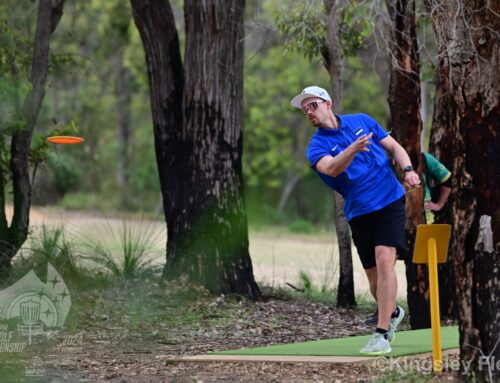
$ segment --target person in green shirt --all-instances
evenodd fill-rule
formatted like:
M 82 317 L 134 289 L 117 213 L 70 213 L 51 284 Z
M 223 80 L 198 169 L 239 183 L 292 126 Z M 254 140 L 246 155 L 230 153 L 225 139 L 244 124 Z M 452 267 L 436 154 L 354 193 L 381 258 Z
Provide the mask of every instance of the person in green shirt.
M 426 215 L 427 223 L 433 223 L 434 219 L 433 212 L 439 211 L 443 208 L 447 201 L 451 192 L 451 174 L 449 170 L 431 154 L 426 152 L 422 152 L 425 187 L 425 191 L 424 206 L 426 210 Z

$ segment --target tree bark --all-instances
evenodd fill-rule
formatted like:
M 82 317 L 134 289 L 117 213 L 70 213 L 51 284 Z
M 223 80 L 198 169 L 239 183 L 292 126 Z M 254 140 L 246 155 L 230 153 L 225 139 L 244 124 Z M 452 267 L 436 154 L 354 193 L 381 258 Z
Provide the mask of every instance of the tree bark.
M 422 172 L 420 140 L 422 125 L 420 110 L 420 98 L 419 61 L 415 22 L 415 2 L 411 0 L 386 0 L 390 21 L 390 32 L 389 47 L 391 71 L 388 101 L 391 113 L 391 124 L 390 128 L 396 139 L 407 151 L 413 165 L 417 167 L 417 171 L 422 180 Z M 412 262 L 416 225 L 425 223 L 423 206 L 424 188 L 412 189 L 406 193 L 406 225 L 407 251 L 405 263 L 408 289 L 407 293 L 411 327 L 414 329 L 430 327 L 430 313 L 428 297 L 428 280 L 426 267 L 422 265 L 416 265 Z
M 24 101 L 22 108 L 22 115 L 24 122 L 24 126 L 12 135 L 10 150 L 11 154 L 10 163 L 10 171 L 12 175 L 14 213 L 10 227 L 7 225 L 5 210 L 5 201 L 2 197 L 2 214 L 0 220 L 0 275 L 6 275 L 10 272 L 11 260 L 26 240 L 29 227 L 29 214 L 31 199 L 31 187 L 29 175 L 29 157 L 32 135 L 38 120 L 38 116 L 45 93 L 45 86 L 48 72 L 50 44 L 50 38 L 62 17 L 64 0 L 40 0 L 39 3 L 30 77 L 31 88 Z M 0 183 L 3 195 L 6 183 L 3 178 Z
M 337 307 L 356 307 L 354 288 L 351 242 L 349 227 L 344 212 L 344 201 L 342 196 L 338 193 L 333 191 L 334 207 L 334 220 L 336 231 L 339 250 L 339 279 L 337 295 Z M 324 0 L 325 9 L 327 20 L 327 41 L 322 53 L 325 66 L 330 76 L 330 83 L 332 91 L 333 108 L 335 113 L 342 113 L 343 86 L 342 83 L 343 62 L 339 30 L 339 24 L 337 15 L 338 9 L 338 2 L 336 5 L 336 0 Z
M 453 108 L 449 108 L 453 101 L 450 87 L 449 80 L 441 71 L 437 71 L 436 75 L 435 100 L 429 150 L 443 165 L 453 173 L 452 138 L 449 131 L 449 127 L 452 123 L 453 119 Z M 455 256 L 451 248 L 450 249 L 446 263 L 438 265 L 439 288 L 440 310 L 442 317 L 457 318 L 456 291 L 454 268 L 453 265 Z M 434 224 L 450 224 L 454 227 L 451 207 L 454 196 L 452 192 L 448 201 L 440 211 L 434 213 Z
M 337 307 L 356 307 L 357 305 L 355 297 L 353 271 L 351 238 L 348 224 L 344 212 L 344 198 L 338 193 L 334 191 L 334 203 L 336 222 L 336 231 L 339 249 L 339 279 L 337 297 Z
M 184 7 L 186 32 L 185 81 L 172 11 L 168 2 L 157 0 L 131 0 L 135 20 L 144 44 L 149 71 L 157 156 L 168 231 L 167 260 L 163 275 L 167 279 L 177 279 L 183 276 L 189 281 L 203 285 L 213 293 L 235 293 L 257 298 L 260 293 L 254 278 L 248 247 L 248 236 L 242 177 L 243 55 L 243 23 L 244 1 L 186 1 Z
M 438 69 L 441 78 L 446 78 L 450 97 L 448 131 L 451 138 L 451 154 L 453 158 L 453 196 L 452 201 L 453 229 L 450 243 L 456 282 L 456 289 L 459 320 L 461 366 L 470 365 L 469 373 L 473 372 L 485 379 L 497 380 L 500 375 L 497 364 L 491 371 L 486 368 L 485 359 L 494 364 L 500 359 L 500 347 L 498 343 L 500 331 L 499 283 L 500 263 L 499 251 L 500 229 L 500 184 L 498 180 L 500 138 L 498 134 L 498 122 L 500 118 L 500 43 L 499 39 L 500 27 L 500 3 L 485 0 L 445 2 L 431 0 L 429 5 L 440 58 Z

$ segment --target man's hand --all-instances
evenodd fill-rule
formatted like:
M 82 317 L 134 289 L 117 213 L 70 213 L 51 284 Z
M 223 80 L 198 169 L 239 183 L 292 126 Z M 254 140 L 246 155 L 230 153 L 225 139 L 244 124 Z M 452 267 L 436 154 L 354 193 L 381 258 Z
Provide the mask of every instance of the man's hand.
M 424 206 L 426 207 L 424 208 L 432 211 L 440 211 L 443 207 L 443 205 L 429 201 L 427 202 L 425 202 Z
M 420 184 L 420 179 L 417 173 L 413 171 L 409 171 L 411 172 L 406 172 L 405 175 L 404 179 L 407 186 L 407 187 L 411 189 L 411 188 L 418 187 Z
M 369 152 L 368 145 L 372 144 L 371 143 L 370 140 L 373 136 L 373 132 L 372 132 L 367 136 L 368 135 L 363 135 L 359 137 L 356 141 L 351 144 L 350 146 L 355 153 L 357 153 L 363 151 Z

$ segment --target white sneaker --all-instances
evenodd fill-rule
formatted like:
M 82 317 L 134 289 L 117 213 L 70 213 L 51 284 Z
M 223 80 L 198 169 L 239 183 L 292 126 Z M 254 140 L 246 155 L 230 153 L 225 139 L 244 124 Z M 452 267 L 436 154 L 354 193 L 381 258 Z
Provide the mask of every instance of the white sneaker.
M 360 350 L 360 354 L 371 355 L 380 355 L 392 352 L 392 350 L 389 342 L 385 339 L 384 335 L 378 333 L 374 333 L 370 339 L 367 345 Z
M 404 317 L 405 312 L 404 311 L 402 307 L 398 306 L 399 308 L 399 314 L 397 317 L 393 318 L 390 319 L 388 331 L 388 339 L 389 343 L 392 343 L 395 338 L 395 333 L 398 325 L 400 324 Z

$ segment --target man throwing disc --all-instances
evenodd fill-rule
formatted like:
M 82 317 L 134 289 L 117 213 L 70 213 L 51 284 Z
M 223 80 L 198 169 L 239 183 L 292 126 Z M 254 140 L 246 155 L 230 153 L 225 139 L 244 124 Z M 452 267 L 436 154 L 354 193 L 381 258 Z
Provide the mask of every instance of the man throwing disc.
M 404 310 L 396 304 L 397 280 L 394 268 L 397 259 L 403 259 L 405 251 L 405 191 L 389 165 L 386 151 L 394 158 L 398 166 L 404 170 L 406 187 L 413 188 L 420 184 L 419 176 L 414 170 L 408 155 L 401 145 L 385 132 L 373 118 L 365 114 L 335 115 L 331 109 L 332 101 L 326 90 L 316 86 L 309 86 L 290 101 L 293 106 L 302 110 L 312 125 L 317 128 L 311 140 L 306 153 L 311 166 L 328 186 L 340 193 L 345 198 L 345 214 L 351 228 L 353 240 L 368 278 L 370 289 L 378 304 L 378 321 L 376 329 L 367 345 L 360 350 L 362 354 L 381 355 L 392 351 L 390 344 L 394 338 L 396 329 L 404 316 Z

